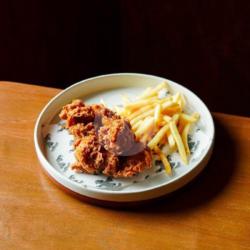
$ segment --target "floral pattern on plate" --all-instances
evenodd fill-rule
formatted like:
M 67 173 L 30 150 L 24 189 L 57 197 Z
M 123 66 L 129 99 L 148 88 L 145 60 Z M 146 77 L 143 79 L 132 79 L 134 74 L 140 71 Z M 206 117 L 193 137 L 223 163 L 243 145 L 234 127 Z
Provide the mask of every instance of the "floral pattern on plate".
M 136 188 L 147 185 L 147 182 L 155 180 L 163 182 L 168 182 L 186 172 L 199 161 L 203 151 L 206 149 L 209 140 L 205 133 L 199 125 L 195 126 L 188 138 L 188 142 L 190 147 L 191 154 L 188 165 L 184 165 L 181 160 L 178 153 L 174 153 L 168 156 L 169 161 L 173 171 L 173 176 L 168 176 L 164 170 L 162 163 L 160 161 L 154 160 L 152 168 L 141 173 L 137 176 L 127 179 L 118 178 L 116 179 L 102 175 L 91 175 L 83 173 L 77 173 L 70 169 L 70 165 L 75 161 L 73 143 L 73 136 L 69 134 L 67 130 L 63 128 L 63 124 L 61 121 L 56 123 L 43 126 L 43 135 L 45 146 L 46 156 L 51 165 L 71 181 L 84 188 L 99 189 L 119 192 L 120 191 L 130 191 Z

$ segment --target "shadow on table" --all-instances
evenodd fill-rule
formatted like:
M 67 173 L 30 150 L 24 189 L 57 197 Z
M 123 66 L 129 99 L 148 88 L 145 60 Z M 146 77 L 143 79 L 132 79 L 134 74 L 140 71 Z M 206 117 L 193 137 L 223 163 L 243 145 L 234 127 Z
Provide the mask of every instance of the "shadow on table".
M 141 213 L 154 212 L 154 213 L 167 212 L 176 213 L 185 211 L 187 212 L 209 202 L 221 193 L 222 193 L 224 189 L 229 183 L 237 164 L 236 151 L 236 146 L 228 131 L 219 121 L 215 119 L 216 135 L 214 150 L 210 161 L 204 170 L 196 179 L 186 186 L 169 196 L 161 198 L 139 208 Z M 133 208 L 135 211 L 136 207 Z

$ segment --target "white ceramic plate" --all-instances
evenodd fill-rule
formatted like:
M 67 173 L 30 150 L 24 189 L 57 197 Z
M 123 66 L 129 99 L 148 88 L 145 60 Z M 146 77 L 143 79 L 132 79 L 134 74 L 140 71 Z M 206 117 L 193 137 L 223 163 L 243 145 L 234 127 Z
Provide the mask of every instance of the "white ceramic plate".
M 37 120 L 34 133 L 34 138 L 36 151 L 41 164 L 45 170 L 55 181 L 74 192 L 81 195 L 101 200 L 121 202 L 141 201 L 158 197 L 171 192 L 181 187 L 193 179 L 206 165 L 211 155 L 213 146 L 214 136 L 214 126 L 212 117 L 209 111 L 205 105 L 196 95 L 186 88 L 178 84 L 168 80 L 170 86 L 173 93 L 178 91 L 183 93 L 187 100 L 187 108 L 186 112 L 191 113 L 195 111 L 199 113 L 201 117 L 193 131 L 189 139 L 192 153 L 187 166 L 183 165 L 179 157 L 175 152 L 170 158 L 170 162 L 173 168 L 174 174 L 172 177 L 167 176 L 162 166 L 156 164 L 153 168 L 142 173 L 135 177 L 128 179 L 115 179 L 101 175 L 92 175 L 80 173 L 76 173 L 68 167 L 75 160 L 72 145 L 72 136 L 68 134 L 67 130 L 63 129 L 58 118 L 58 113 L 64 105 L 69 103 L 74 99 L 78 98 L 89 104 L 94 103 L 99 103 L 102 98 L 109 107 L 122 104 L 121 99 L 121 95 L 125 93 L 132 99 L 142 92 L 145 88 L 151 85 L 155 85 L 167 79 L 150 75 L 127 73 L 120 74 L 113 74 L 96 77 L 82 81 L 71 86 L 60 93 L 49 102 L 42 111 Z

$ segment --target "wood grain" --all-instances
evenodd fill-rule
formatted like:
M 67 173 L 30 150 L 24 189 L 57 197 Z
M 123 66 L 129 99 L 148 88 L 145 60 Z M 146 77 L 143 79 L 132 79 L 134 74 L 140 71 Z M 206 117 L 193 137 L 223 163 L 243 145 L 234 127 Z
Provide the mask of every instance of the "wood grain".
M 214 154 L 207 168 L 196 180 L 171 196 L 154 203 L 131 209 L 110 209 L 91 205 L 80 201 L 62 191 L 47 178 L 42 171 L 35 154 L 33 143 L 33 130 L 35 121 L 43 106 L 60 90 L 56 89 L 7 82 L 0 82 L 0 103 L 1 107 L 0 120 L 0 174 L 0 249 L 121 249 L 217 249 L 250 249 L 250 118 L 215 113 L 214 117 L 216 125 L 216 138 Z

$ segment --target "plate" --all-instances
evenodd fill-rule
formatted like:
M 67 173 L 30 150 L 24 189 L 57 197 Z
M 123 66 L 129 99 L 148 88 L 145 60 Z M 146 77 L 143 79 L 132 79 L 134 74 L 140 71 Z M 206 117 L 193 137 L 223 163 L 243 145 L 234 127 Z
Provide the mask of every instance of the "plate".
M 125 73 L 115 74 L 104 75 L 84 80 L 73 85 L 63 91 L 56 96 L 44 107 L 37 120 L 34 132 L 34 142 L 38 158 L 42 166 L 49 176 L 62 186 L 79 195 L 104 201 L 125 202 L 142 201 L 155 198 L 169 193 L 174 191 L 188 183 L 201 172 L 206 165 L 212 153 L 214 138 L 214 124 L 211 114 L 206 106 L 199 97 L 186 88 L 174 82 L 160 77 L 145 74 Z M 135 99 L 137 95 L 141 93 L 147 87 L 158 84 L 164 80 L 167 80 L 173 93 L 178 92 L 183 93 L 187 100 L 186 113 L 199 112 L 201 117 L 189 137 L 189 144 L 192 152 L 188 165 L 183 165 L 177 153 L 170 156 L 169 160 L 173 169 L 174 175 L 170 177 L 164 172 L 163 166 L 156 163 L 150 170 L 147 170 L 135 177 L 127 179 L 116 179 L 100 175 L 92 175 L 81 173 L 76 173 L 69 168 L 70 164 L 74 162 L 73 138 L 62 125 L 58 117 L 59 112 L 63 106 L 69 103 L 74 99 L 81 99 L 88 104 L 99 103 L 101 99 L 110 107 L 122 104 L 121 95 L 126 93 L 131 99 Z

